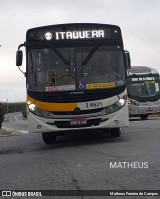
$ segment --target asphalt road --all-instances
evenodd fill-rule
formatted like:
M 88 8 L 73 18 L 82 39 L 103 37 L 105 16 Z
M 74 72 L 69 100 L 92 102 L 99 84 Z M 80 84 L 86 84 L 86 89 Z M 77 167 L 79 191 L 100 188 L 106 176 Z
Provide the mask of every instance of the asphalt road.
M 98 132 L 92 133 L 82 133 L 69 135 L 59 138 L 55 144 L 51 145 L 45 145 L 43 142 L 40 134 L 22 134 L 18 136 L 0 137 L 0 189 L 9 190 L 61 190 L 76 190 L 80 191 L 85 190 L 160 190 L 160 122 L 159 118 L 150 118 L 145 121 L 138 119 L 132 119 L 130 122 L 130 127 L 122 129 L 122 134 L 120 138 L 114 138 L 106 137 Z M 111 168 L 111 164 L 117 165 L 117 168 Z M 112 196 L 104 198 L 124 198 Z M 151 197 L 134 197 L 133 198 L 149 198 Z M 94 197 L 85 197 L 89 199 Z M 123 197 L 126 198 L 131 198 L 133 197 Z M 147 168 L 144 167 L 146 163 Z

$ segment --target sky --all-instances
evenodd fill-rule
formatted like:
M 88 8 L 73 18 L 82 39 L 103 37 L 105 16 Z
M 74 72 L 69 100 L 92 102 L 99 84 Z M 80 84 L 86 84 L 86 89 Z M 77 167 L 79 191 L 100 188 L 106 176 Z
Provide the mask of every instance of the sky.
M 26 98 L 25 76 L 17 69 L 15 57 L 17 49 L 19 44 L 24 43 L 26 31 L 31 28 L 42 26 L 66 23 L 97 23 L 112 24 L 120 26 L 122 33 L 125 50 L 126 48 L 130 53 L 132 66 L 139 65 L 155 67 L 160 73 L 160 22 L 159 24 L 160 16 L 160 0 L 57 0 L 0 0 L 0 79 L 0 102 L 24 102 Z M 21 69 L 25 72 L 25 60 Z

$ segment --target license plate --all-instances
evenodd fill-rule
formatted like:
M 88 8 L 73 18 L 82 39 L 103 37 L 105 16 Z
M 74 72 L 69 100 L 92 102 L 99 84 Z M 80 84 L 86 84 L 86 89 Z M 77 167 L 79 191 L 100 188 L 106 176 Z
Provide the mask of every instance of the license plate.
M 153 110 L 152 109 L 148 109 L 148 110 L 145 111 L 147 112 L 153 112 Z
M 87 120 L 83 119 L 79 119 L 75 120 L 71 120 L 70 122 L 70 125 L 74 126 L 79 125 L 83 125 L 87 124 Z

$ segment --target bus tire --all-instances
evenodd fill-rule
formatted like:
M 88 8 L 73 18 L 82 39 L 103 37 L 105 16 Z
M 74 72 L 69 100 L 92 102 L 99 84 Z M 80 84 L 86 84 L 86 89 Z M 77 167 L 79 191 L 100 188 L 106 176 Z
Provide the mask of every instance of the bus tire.
M 120 128 L 114 128 L 112 129 L 111 130 L 111 137 L 120 137 L 121 133 L 121 132 Z
M 140 115 L 140 117 L 142 120 L 146 120 L 148 117 L 148 115 L 146 114 L 142 115 Z
M 54 144 L 52 143 L 56 142 L 56 135 L 53 133 L 42 133 L 42 135 L 43 141 L 47 144 Z

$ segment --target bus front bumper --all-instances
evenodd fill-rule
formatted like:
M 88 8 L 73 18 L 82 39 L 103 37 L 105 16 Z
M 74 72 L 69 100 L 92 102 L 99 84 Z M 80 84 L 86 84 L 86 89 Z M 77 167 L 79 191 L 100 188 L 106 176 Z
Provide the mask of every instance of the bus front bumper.
M 33 114 L 34 113 L 29 112 L 27 117 L 28 121 L 28 129 L 29 133 L 39 133 L 56 132 L 56 135 L 58 132 L 67 131 L 80 130 L 93 129 L 118 128 L 125 127 L 129 126 L 128 111 L 128 106 L 124 106 L 124 107 L 119 110 L 119 111 L 109 114 L 93 117 L 88 117 L 86 118 L 80 117 L 77 119 L 53 119 L 43 118 Z
M 160 112 L 160 107 L 159 105 L 149 106 L 137 106 L 129 105 L 129 116 L 140 115 L 144 114 L 149 115 Z

